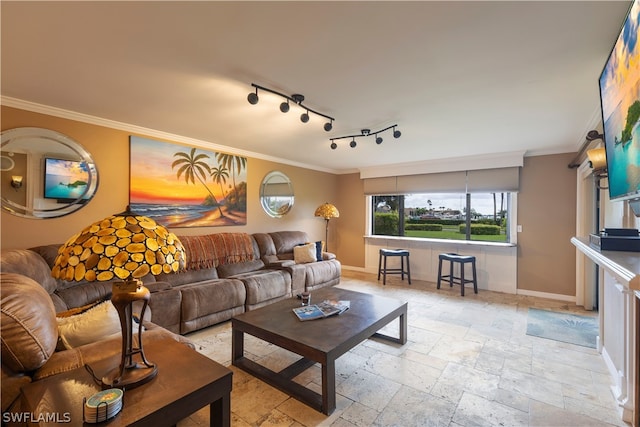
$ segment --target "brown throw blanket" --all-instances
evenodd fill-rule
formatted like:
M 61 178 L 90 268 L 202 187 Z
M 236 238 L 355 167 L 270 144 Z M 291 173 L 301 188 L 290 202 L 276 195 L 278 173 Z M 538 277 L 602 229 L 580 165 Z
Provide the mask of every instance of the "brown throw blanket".
M 245 233 L 218 233 L 213 234 L 194 236 L 180 236 L 179 238 L 185 248 L 186 256 L 186 270 L 197 270 L 207 268 L 214 268 L 219 265 L 249 261 L 254 259 L 254 254 L 252 242 L 250 235 Z

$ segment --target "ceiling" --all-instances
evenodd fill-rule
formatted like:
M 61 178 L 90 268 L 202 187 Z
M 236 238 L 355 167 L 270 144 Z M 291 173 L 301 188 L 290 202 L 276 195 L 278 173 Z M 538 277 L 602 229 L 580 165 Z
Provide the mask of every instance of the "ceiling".
M 528 155 L 574 152 L 584 143 L 586 133 L 600 121 L 598 78 L 629 6 L 629 1 L 367 2 L 50 2 L 1 1 L 1 90 L 3 104 L 34 103 L 208 143 L 215 149 L 339 173 L 385 165 L 521 151 Z M 277 108 L 283 98 L 260 91 L 257 106 L 246 102 L 253 82 L 285 94 L 303 93 L 305 106 L 336 119 L 331 133 L 323 130 L 325 119 L 312 113 L 308 124 L 298 120 L 303 110 L 294 104 L 286 115 Z M 329 138 L 359 133 L 366 127 L 373 132 L 395 124 L 403 135 L 396 140 L 388 130 L 378 146 L 371 137 L 357 139 L 357 148 L 349 148 L 349 139 L 336 141 L 339 147 L 332 151 Z

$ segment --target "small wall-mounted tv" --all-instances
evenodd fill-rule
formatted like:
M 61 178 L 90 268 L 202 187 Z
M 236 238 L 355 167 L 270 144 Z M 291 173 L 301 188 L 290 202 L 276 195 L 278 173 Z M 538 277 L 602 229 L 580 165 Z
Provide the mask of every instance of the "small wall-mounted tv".
M 91 198 L 89 193 L 90 175 L 88 162 L 46 157 L 44 159 L 44 192 L 43 197 L 46 199 L 55 199 L 61 202 L 68 202 L 77 201 L 80 203 Z
M 640 205 L 640 47 L 639 42 L 640 0 L 633 0 L 621 29 L 599 79 L 602 117 L 604 128 L 604 138 L 607 161 L 609 195 L 611 200 L 630 200 L 634 209 Z M 640 211 L 636 211 L 636 215 L 640 215 Z

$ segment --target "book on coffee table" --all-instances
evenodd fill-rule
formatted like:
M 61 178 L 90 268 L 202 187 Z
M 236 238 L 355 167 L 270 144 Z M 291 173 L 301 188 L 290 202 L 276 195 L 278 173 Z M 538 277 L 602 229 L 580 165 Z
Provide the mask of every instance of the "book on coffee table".
M 292 310 L 301 321 L 312 320 L 328 317 L 334 315 L 340 314 L 347 310 L 350 306 L 350 301 L 332 301 L 326 300 L 322 302 L 314 305 L 298 307 Z
M 317 305 L 308 305 L 310 306 L 305 306 L 294 308 L 293 311 L 296 315 L 301 321 L 312 320 L 326 317 L 324 313 L 319 309 Z
M 325 314 L 325 316 L 330 316 L 336 314 L 340 314 L 350 308 L 350 301 L 325 300 L 317 305 Z

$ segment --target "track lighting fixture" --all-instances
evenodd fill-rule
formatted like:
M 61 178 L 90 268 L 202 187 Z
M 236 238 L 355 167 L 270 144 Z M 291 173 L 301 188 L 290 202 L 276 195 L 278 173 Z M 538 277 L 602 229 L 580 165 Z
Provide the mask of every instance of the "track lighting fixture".
M 337 147 L 335 140 L 344 139 L 352 139 L 349 145 L 352 149 L 357 146 L 356 138 L 369 136 L 373 135 L 375 138 L 375 142 L 379 145 L 383 142 L 383 138 L 378 134 L 380 134 L 390 129 L 393 129 L 393 137 L 397 139 L 401 136 L 401 132 L 395 128 L 399 125 L 395 124 L 375 132 L 373 132 L 369 129 L 362 129 L 361 134 L 357 135 L 348 135 L 334 138 L 330 138 L 331 144 L 331 149 L 336 149 Z
M 332 124 L 335 119 L 334 118 L 311 109 L 302 104 L 305 98 L 304 95 L 296 94 L 289 96 L 253 83 L 250 85 L 255 88 L 255 92 L 250 93 L 247 97 L 248 102 L 253 105 L 257 104 L 259 100 L 258 94 L 258 90 L 265 91 L 285 98 L 285 101 L 280 104 L 280 111 L 284 113 L 288 112 L 290 109 L 290 101 L 306 110 L 300 117 L 301 122 L 306 123 L 309 121 L 309 114 L 310 112 L 329 120 L 329 121 L 324 124 L 324 130 L 328 132 L 332 130 Z

